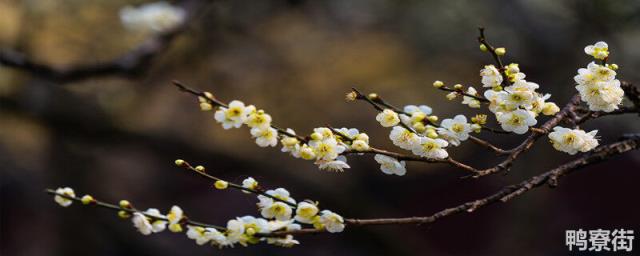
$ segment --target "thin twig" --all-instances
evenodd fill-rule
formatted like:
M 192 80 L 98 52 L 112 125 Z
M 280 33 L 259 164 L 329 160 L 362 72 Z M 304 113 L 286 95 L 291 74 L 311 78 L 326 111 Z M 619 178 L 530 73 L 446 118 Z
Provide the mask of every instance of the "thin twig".
M 89 205 L 97 206 L 103 208 L 109 209 L 117 211 L 124 211 L 130 214 L 137 213 L 143 214 L 145 216 L 154 220 L 160 220 L 170 222 L 166 217 L 161 217 L 150 215 L 133 207 L 129 208 L 124 208 L 119 206 L 94 199 Z M 186 219 L 181 220 L 180 224 L 187 224 L 197 226 L 214 228 L 223 231 L 227 228 L 219 226 L 190 220 L 185 218 Z M 57 193 L 55 190 L 50 189 L 46 189 L 45 192 L 49 194 L 54 195 L 60 196 L 67 199 L 82 203 L 82 199 L 78 197 L 74 197 L 64 194 Z
M 253 189 L 244 187 L 241 185 L 221 179 L 209 174 L 204 171 L 199 171 L 186 161 L 182 160 L 184 161 L 178 166 L 191 171 L 197 174 L 210 180 L 217 181 L 222 181 L 227 182 L 228 186 L 232 188 L 267 197 L 277 201 L 282 202 L 289 205 L 295 209 L 297 205 L 288 201 L 266 193 L 263 189 L 259 188 Z

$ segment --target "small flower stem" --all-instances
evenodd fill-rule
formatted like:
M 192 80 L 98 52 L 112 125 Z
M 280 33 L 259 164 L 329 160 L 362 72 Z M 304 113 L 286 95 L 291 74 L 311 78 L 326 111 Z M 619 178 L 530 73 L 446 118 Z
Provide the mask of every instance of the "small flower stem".
M 160 220 L 169 222 L 169 219 L 162 217 L 154 216 L 138 210 L 134 208 L 123 208 L 117 205 L 112 204 L 97 200 L 94 199 L 94 201 L 88 205 L 98 206 L 99 207 L 117 211 L 124 211 L 131 214 L 135 213 L 139 213 L 151 219 L 156 220 Z M 190 225 L 197 226 L 205 227 L 214 228 L 221 231 L 225 231 L 226 228 L 220 226 L 189 220 L 188 219 L 184 222 Z M 45 192 L 52 195 L 56 195 L 67 199 L 82 203 L 82 199 L 77 197 L 73 197 L 65 194 L 61 194 L 52 189 L 46 189 Z
M 485 103 L 489 103 L 490 101 L 482 96 L 474 95 L 467 93 L 461 90 L 458 90 L 444 86 L 442 87 L 440 87 L 437 89 L 449 92 L 454 92 L 464 96 L 470 97 L 475 99 L 481 102 Z
M 200 171 L 196 170 L 193 166 L 186 161 L 179 166 L 185 168 L 183 169 L 189 170 L 201 176 L 210 180 L 217 181 L 223 181 L 227 182 L 229 187 L 243 191 L 244 191 L 258 195 L 261 195 L 284 203 L 290 205 L 294 210 L 297 206 L 297 205 L 288 201 L 278 198 L 267 193 L 261 189 L 253 189 L 244 187 L 241 185 L 221 179 L 206 173 L 205 171 Z
M 207 100 L 207 102 L 215 106 L 228 108 L 227 104 L 215 98 L 209 97 L 208 95 L 201 91 L 196 90 L 185 85 L 179 81 L 175 80 L 171 82 L 182 91 L 189 93 L 196 96 L 201 97 Z M 286 130 L 280 127 L 273 125 L 270 126 L 276 130 L 279 134 L 290 137 L 294 137 L 303 142 L 308 142 L 307 138 L 287 132 Z
M 496 53 L 496 48 L 489 44 L 486 39 L 484 32 L 484 28 L 482 27 L 478 27 L 479 33 L 478 42 L 485 46 L 489 52 L 492 56 L 496 63 L 500 72 L 503 77 L 503 83 L 504 87 L 509 85 L 509 80 L 506 74 L 506 71 L 503 63 L 500 56 Z

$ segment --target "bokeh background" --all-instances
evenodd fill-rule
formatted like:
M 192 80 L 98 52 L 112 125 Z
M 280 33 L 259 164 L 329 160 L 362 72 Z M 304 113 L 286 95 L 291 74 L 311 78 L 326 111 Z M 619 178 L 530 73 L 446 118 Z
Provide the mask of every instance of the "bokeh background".
M 508 48 L 507 62 L 518 62 L 528 79 L 541 85 L 540 91 L 552 93 L 552 100 L 563 106 L 574 92 L 573 79 L 577 69 L 590 62 L 582 47 L 603 39 L 610 44 L 612 62 L 620 64 L 619 78 L 640 84 L 640 1 L 399 1 L 385 0 L 269 1 L 229 0 L 209 2 L 181 35 L 151 63 L 147 72 L 133 79 L 115 76 L 63 84 L 0 65 L 0 254 L 5 255 L 509 255 L 564 255 L 568 252 L 564 244 L 565 229 L 625 228 L 640 231 L 640 207 L 637 203 L 640 155 L 634 152 L 582 170 L 561 180 L 558 189 L 540 188 L 506 204 L 499 204 L 422 226 L 355 227 L 343 233 L 296 237 L 303 245 L 288 249 L 265 245 L 220 250 L 196 244 L 182 235 L 166 233 L 142 237 L 128 221 L 119 220 L 112 211 L 76 205 L 61 209 L 42 189 L 71 185 L 79 194 L 88 193 L 108 201 L 128 199 L 141 208 L 156 207 L 165 210 L 177 203 L 194 219 L 220 224 L 235 216 L 256 215 L 255 198 L 241 193 L 215 191 L 210 184 L 173 166 L 176 157 L 205 165 L 217 175 L 237 182 L 251 175 L 267 187 L 286 186 L 297 199 L 311 198 L 344 216 L 361 218 L 429 215 L 441 209 L 485 196 L 573 158 L 555 150 L 543 138 L 514 165 L 512 173 L 476 179 L 459 179 L 466 173 L 443 165 L 409 163 L 406 177 L 384 175 L 370 156 L 350 157 L 351 168 L 343 173 L 320 172 L 312 163 L 280 153 L 278 148 L 257 148 L 246 129 L 223 130 L 213 119 L 213 114 L 200 112 L 193 98 L 176 90 L 169 82 L 175 78 L 202 90 L 209 90 L 222 100 L 240 99 L 264 109 L 273 116 L 275 123 L 305 133 L 318 126 L 355 127 L 370 133 L 373 145 L 389 148 L 388 131 L 376 123 L 373 110 L 365 103 L 346 103 L 343 96 L 353 85 L 366 92 L 378 92 L 394 104 L 428 104 L 441 118 L 463 113 L 470 116 L 483 111 L 472 110 L 444 99 L 444 94 L 431 88 L 432 80 L 478 86 L 480 67 L 493 61 L 478 49 L 476 27 L 485 25 L 490 42 Z M 38 1 L 0 0 L 0 46 L 22 52 L 37 61 L 59 67 L 103 62 L 129 51 L 149 36 L 125 30 L 119 21 L 118 9 L 145 1 L 103 0 L 84 1 L 74 0 Z M 599 129 L 602 143 L 615 140 L 620 134 L 640 130 L 640 122 L 633 116 L 609 117 L 583 125 L 587 129 Z M 455 157 L 479 167 L 488 167 L 500 160 L 470 142 L 449 151 Z M 523 136 L 480 134 L 505 149 L 517 145 Z

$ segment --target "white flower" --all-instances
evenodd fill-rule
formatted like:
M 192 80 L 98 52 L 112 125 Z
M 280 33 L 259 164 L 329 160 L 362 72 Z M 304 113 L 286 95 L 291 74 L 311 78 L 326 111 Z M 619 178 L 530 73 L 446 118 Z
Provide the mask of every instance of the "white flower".
M 395 158 L 380 154 L 376 154 L 374 157 L 375 161 L 381 165 L 380 168 L 383 173 L 388 174 L 395 174 L 399 176 L 402 176 L 406 174 L 406 167 L 405 169 L 406 164 L 405 161 L 399 161 Z
M 274 197 L 287 202 L 295 204 L 296 202 L 292 197 L 291 199 L 290 194 L 286 189 L 282 188 L 278 188 L 274 190 L 269 190 L 265 192 L 267 194 Z M 273 198 L 268 197 L 263 195 L 259 195 L 258 197 L 259 201 L 258 206 L 261 208 L 267 207 L 274 202 Z
M 232 219 L 227 222 L 226 230 L 227 238 L 228 242 L 232 244 L 241 241 L 245 232 L 245 226 L 243 221 L 238 218 L 234 219 Z
M 483 87 L 494 87 L 498 86 L 503 82 L 503 78 L 499 71 L 495 66 L 491 65 L 486 65 L 480 72 L 482 79 L 481 81 L 483 85 Z
M 431 159 L 444 159 L 448 157 L 448 152 L 444 149 L 448 144 L 448 142 L 442 139 L 434 139 L 426 137 L 420 137 L 420 143 L 412 150 L 414 154 Z
M 173 232 L 181 232 L 182 230 L 180 223 L 184 215 L 183 210 L 178 206 L 173 205 L 166 217 L 169 221 L 169 229 Z
M 341 232 L 343 231 L 345 227 L 344 223 L 344 219 L 339 215 L 330 211 L 331 210 L 323 210 L 321 213 L 319 220 L 319 224 L 320 222 L 328 232 L 333 233 Z
M 351 148 L 357 151 L 365 151 L 370 149 L 369 143 L 363 140 L 354 140 L 353 142 L 352 140 Z
M 411 150 L 420 143 L 420 137 L 416 134 L 404 128 L 399 126 L 395 126 L 390 133 L 389 137 L 395 145 L 403 149 Z
M 310 202 L 304 201 L 298 204 L 296 210 L 295 220 L 301 223 L 312 224 L 314 217 L 318 214 L 319 210 L 316 204 Z
M 356 137 L 361 133 L 357 130 L 359 129 L 351 128 L 341 128 L 336 130 L 339 132 L 340 132 L 340 134 L 345 136 L 352 140 L 357 138 Z M 337 137 L 340 138 L 340 137 L 341 136 Z
M 301 145 L 303 146 L 296 146 L 296 148 L 292 151 L 292 155 L 297 158 L 300 157 L 306 160 L 311 160 L 316 158 L 316 154 L 313 148 L 306 144 Z
M 346 168 L 350 168 L 346 161 L 347 161 L 346 157 L 342 156 L 339 156 L 333 160 L 319 160 L 314 164 L 317 164 L 321 170 L 324 170 L 337 172 L 341 172 Z
M 309 142 L 309 146 L 313 148 L 317 160 L 332 160 L 338 157 L 338 155 L 342 153 L 346 150 L 345 146 L 338 144 L 337 140 L 333 136 L 328 138 L 324 138 L 321 140 L 313 140 Z
M 144 235 L 148 235 L 152 233 L 153 232 L 153 228 L 151 224 L 145 215 L 139 212 L 135 212 L 132 217 L 132 221 L 134 225 L 138 230 L 138 231 Z
M 158 209 L 154 208 L 150 208 L 145 211 L 146 216 L 158 217 L 156 218 L 149 218 L 151 222 L 152 230 L 155 233 L 161 232 L 161 231 L 165 230 L 167 222 L 164 220 L 160 220 L 162 219 L 166 219 L 166 216 L 162 215 Z
M 609 54 L 608 47 L 607 43 L 601 41 L 599 42 L 598 42 L 593 45 L 589 45 L 584 48 L 585 53 L 592 56 L 596 59 L 603 60 L 608 57 Z
M 533 101 L 536 94 L 535 90 L 539 87 L 536 83 L 528 82 L 524 80 L 517 80 L 513 85 L 509 86 L 504 89 L 508 94 L 502 94 L 505 103 L 509 109 L 515 109 L 521 107 L 530 110 L 532 107 Z
M 59 195 L 54 196 L 54 201 L 63 207 L 67 207 L 73 203 L 73 201 Z M 71 197 L 75 197 L 75 193 L 73 189 L 69 187 L 64 187 L 66 188 L 59 188 L 54 191 L 58 194 L 65 195 Z
M 254 190 L 258 188 L 258 183 L 254 178 L 250 177 L 248 177 L 242 181 L 242 187 L 249 189 L 250 189 Z M 244 191 L 242 192 L 249 193 L 251 192 Z
M 202 227 L 198 226 L 188 226 L 188 230 L 186 234 L 188 238 L 195 240 L 197 245 L 203 245 L 210 241 L 217 245 L 225 244 L 226 237 L 220 232 L 216 229 L 207 227 L 207 228 Z
M 612 81 L 601 81 L 590 84 L 576 86 L 581 96 L 581 99 L 586 102 L 590 110 L 595 111 L 611 112 L 619 108 L 619 106 L 622 102 L 624 94 L 624 91 L 621 89 L 619 80 L 614 80 Z
M 469 107 L 474 108 L 480 108 L 480 101 L 472 97 L 467 96 L 463 96 L 463 99 L 462 104 L 468 105 Z M 477 91 L 473 87 L 469 86 L 466 92 L 466 93 L 470 95 L 477 95 Z
M 138 7 L 127 6 L 120 10 L 120 17 L 121 21 L 126 28 L 134 30 L 145 30 L 149 29 L 157 32 L 161 32 L 169 30 L 181 24 L 186 17 L 186 11 L 178 7 L 175 7 L 166 2 L 156 2 L 142 5 Z
M 595 137 L 597 130 L 592 131 L 588 133 L 582 130 L 578 129 L 570 129 L 558 126 L 557 126 L 552 130 L 555 130 L 548 135 L 553 146 L 557 150 L 562 151 L 573 155 L 579 152 L 588 152 L 594 148 L 598 145 L 598 141 Z
M 258 127 L 261 128 L 265 128 L 270 127 L 272 119 L 270 115 L 265 113 L 262 109 L 258 111 L 254 111 L 250 113 L 245 121 L 245 122 L 249 127 L 254 128 Z
M 286 135 L 282 134 L 283 138 L 280 141 L 283 147 L 282 147 L 281 151 L 284 152 L 290 152 L 295 155 L 295 151 L 301 147 L 299 145 L 300 141 L 295 137 L 290 137 Z M 286 132 L 292 135 L 296 135 L 295 131 L 292 129 L 288 128 L 287 127 Z
M 251 236 L 257 233 L 268 233 L 271 231 L 267 220 L 260 218 L 256 218 L 252 216 L 243 216 L 245 217 L 237 218 L 243 223 L 245 232 L 246 234 Z
M 392 110 L 388 109 L 385 109 L 385 110 L 381 112 L 376 116 L 376 120 L 384 127 L 391 127 L 397 125 L 400 121 L 398 114 Z
M 222 124 L 224 129 L 237 128 L 241 127 L 246 120 L 249 114 L 256 108 L 252 106 L 248 107 L 245 107 L 244 103 L 238 100 L 234 100 L 227 106 L 229 108 L 221 107 L 215 112 L 214 116 L 216 121 Z
M 592 61 L 586 69 L 582 68 L 578 70 L 578 74 L 574 78 L 577 84 L 576 88 L 580 94 L 582 101 L 585 101 L 592 111 L 601 111 L 610 112 L 618 108 L 622 101 L 625 92 L 621 89 L 619 80 L 615 79 L 616 72 L 605 66 L 596 64 Z
M 276 220 L 285 221 L 291 219 L 292 212 L 292 208 L 289 205 L 279 201 L 276 201 L 261 209 L 261 215 L 265 218 L 272 219 L 270 218 L 275 218 Z
M 264 127 L 256 127 L 251 129 L 250 132 L 252 136 L 256 139 L 256 144 L 261 147 L 265 147 L 270 146 L 272 147 L 277 145 L 278 139 L 277 134 L 278 136 L 278 134 L 277 130 L 268 126 Z
M 500 111 L 497 115 L 497 119 L 501 126 L 503 130 L 516 133 L 517 134 L 523 134 L 527 132 L 530 126 L 536 125 L 537 121 L 533 112 L 521 109 L 516 109 L 518 110 L 504 113 Z
M 484 94 L 485 98 L 489 100 L 490 102 L 489 106 L 489 110 L 494 113 L 500 112 L 504 112 L 508 110 L 504 99 L 508 97 L 508 93 L 504 91 L 485 90 Z
M 469 134 L 472 130 L 471 128 L 471 124 L 467 123 L 467 118 L 463 115 L 458 115 L 451 119 L 444 119 L 441 123 L 441 128 L 438 128 L 437 130 L 439 134 L 443 135 L 452 145 L 457 146 L 460 144 L 460 141 L 464 141 L 468 139 Z
M 272 244 L 278 246 L 287 247 L 291 247 L 299 244 L 299 241 L 295 240 L 292 235 L 288 234 L 285 238 L 267 238 L 267 242 L 268 244 Z
M 413 105 L 406 105 L 403 110 L 410 115 L 414 115 L 413 114 L 418 112 L 422 113 L 426 115 L 430 115 L 432 112 L 432 108 L 426 105 L 421 105 L 417 106 Z

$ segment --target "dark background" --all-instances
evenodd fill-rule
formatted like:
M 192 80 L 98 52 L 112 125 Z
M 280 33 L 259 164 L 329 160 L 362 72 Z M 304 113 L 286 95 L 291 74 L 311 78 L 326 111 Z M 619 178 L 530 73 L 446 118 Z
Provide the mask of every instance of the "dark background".
M 144 75 L 135 79 L 112 77 L 62 84 L 0 66 L 0 254 L 7 255 L 211 255 L 562 255 L 568 252 L 563 238 L 566 229 L 625 228 L 640 232 L 640 208 L 637 203 L 640 156 L 636 151 L 579 171 L 561 180 L 558 189 L 540 188 L 510 202 L 451 217 L 427 226 L 348 227 L 345 233 L 296 237 L 302 244 L 291 249 L 273 247 L 265 244 L 222 250 L 197 245 L 182 234 L 163 233 L 149 236 L 139 235 L 128 220 L 119 220 L 112 211 L 75 205 L 61 209 L 42 189 L 71 186 L 79 196 L 88 193 L 110 202 L 128 199 L 141 208 L 156 207 L 164 211 L 176 203 L 193 219 L 222 224 L 235 216 L 256 215 L 255 198 L 233 191 L 215 191 L 210 184 L 173 166 L 176 157 L 204 165 L 216 175 L 238 182 L 250 174 L 267 187 L 287 187 L 297 199 L 311 198 L 344 216 L 360 218 L 422 216 L 486 195 L 572 159 L 569 155 L 554 150 L 544 138 L 518 160 L 509 175 L 461 180 L 464 172 L 447 166 L 409 163 L 407 176 L 384 176 L 371 156 L 349 157 L 351 168 L 343 173 L 320 172 L 312 163 L 285 155 L 276 148 L 263 149 L 256 146 L 245 128 L 225 131 L 213 119 L 212 114 L 200 112 L 192 97 L 177 91 L 170 83 L 173 78 L 214 93 L 223 100 L 239 99 L 265 109 L 277 124 L 306 134 L 315 126 L 356 127 L 370 134 L 372 145 L 391 148 L 387 130 L 376 123 L 374 111 L 364 103 L 346 103 L 343 96 L 353 85 L 367 92 L 376 91 L 395 104 L 429 104 L 442 119 L 460 113 L 470 116 L 479 112 L 445 100 L 444 94 L 430 87 L 433 80 L 479 86 L 478 70 L 492 59 L 478 50 L 476 26 L 485 26 L 490 42 L 507 48 L 507 62 L 518 62 L 528 80 L 540 83 L 542 92 L 553 93 L 551 100 L 563 106 L 574 92 L 573 76 L 591 60 L 583 52 L 583 47 L 602 39 L 609 43 L 612 62 L 621 66 L 618 78 L 640 84 L 640 1 L 340 1 L 213 1 L 168 50 L 159 56 Z M 126 31 L 119 22 L 118 9 L 145 1 L 34 1 L 0 0 L 0 46 L 24 52 L 38 61 L 57 66 L 106 61 L 134 47 L 147 36 Z M 601 143 L 614 141 L 621 133 L 638 131 L 640 124 L 635 116 L 619 116 L 588 122 L 583 129 L 600 129 Z M 454 157 L 479 167 L 488 167 L 500 160 L 470 142 L 449 151 Z M 480 134 L 506 149 L 518 144 L 524 136 Z

